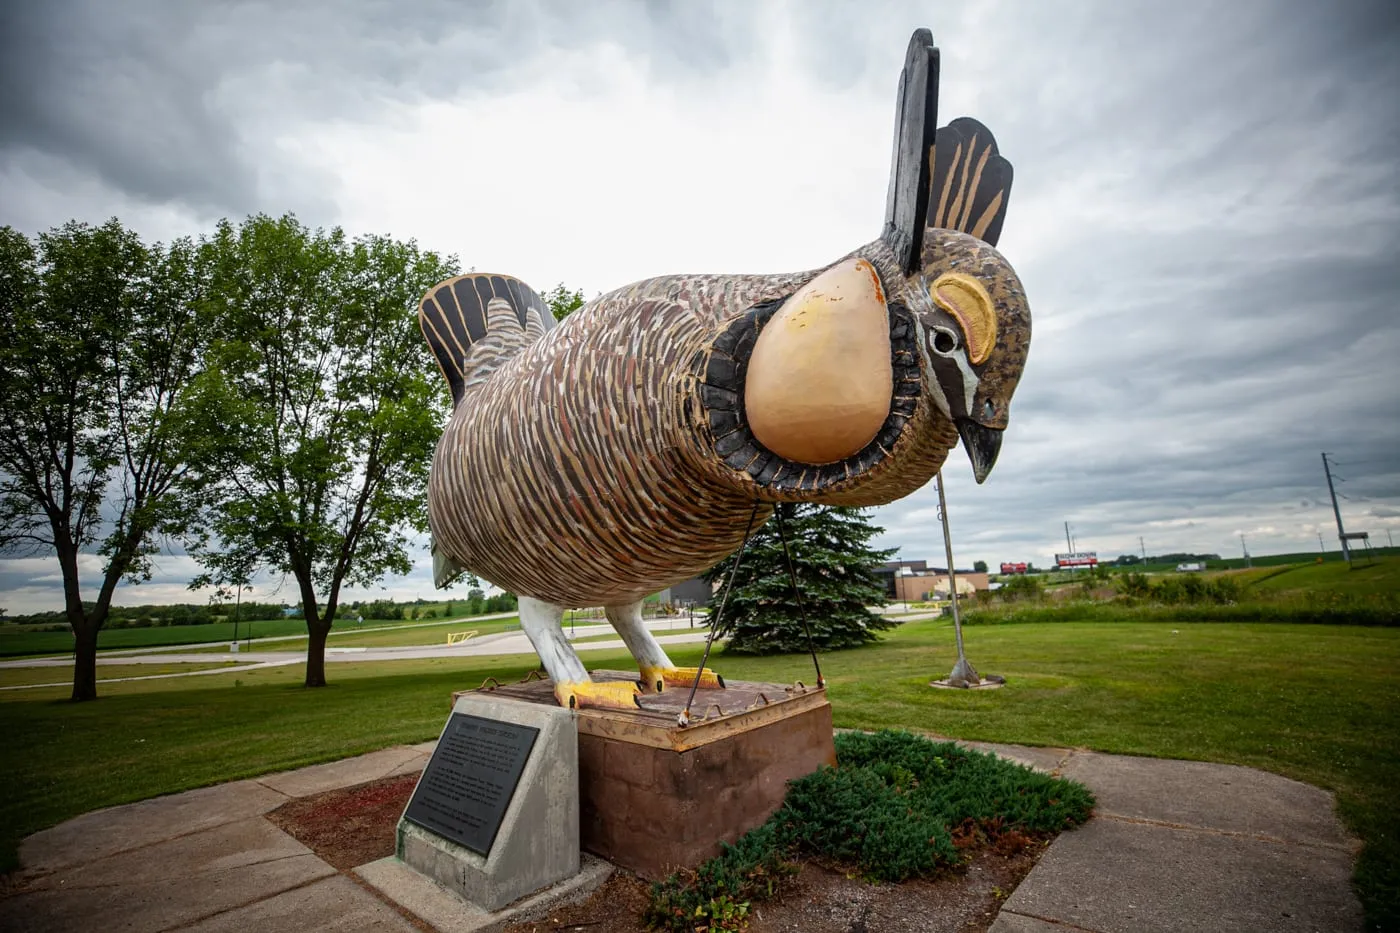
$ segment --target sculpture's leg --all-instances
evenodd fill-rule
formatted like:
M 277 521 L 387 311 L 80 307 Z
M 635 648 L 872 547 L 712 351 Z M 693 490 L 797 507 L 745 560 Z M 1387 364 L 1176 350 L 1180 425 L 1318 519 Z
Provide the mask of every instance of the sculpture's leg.
M 605 607 L 606 616 L 638 663 L 642 683 L 645 690 L 660 693 L 667 687 L 690 687 L 695 681 L 698 668 L 678 668 L 671 661 L 661 646 L 645 626 L 642 616 L 642 602 Z M 724 679 L 708 668 L 700 678 L 700 688 L 724 688 Z
M 519 615 L 522 629 L 534 647 L 553 683 L 555 696 L 561 706 L 572 708 L 594 707 L 629 708 L 639 706 L 637 685 L 627 682 L 595 683 L 590 679 L 586 669 L 562 631 L 563 607 L 521 595 L 519 599 Z

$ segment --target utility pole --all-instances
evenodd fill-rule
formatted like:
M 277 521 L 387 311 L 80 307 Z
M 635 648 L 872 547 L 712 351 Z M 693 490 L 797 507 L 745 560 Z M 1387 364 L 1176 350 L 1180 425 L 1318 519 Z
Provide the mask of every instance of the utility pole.
M 1241 532 L 1240 537 L 1243 553 L 1247 568 L 1252 568 L 1252 561 L 1249 554 L 1244 534 Z
M 1144 539 L 1141 535 L 1139 538 L 1142 560 L 1144 564 L 1147 562 Z
M 1319 542 L 1319 548 L 1321 553 L 1325 554 L 1325 546 L 1322 534 L 1319 530 L 1317 534 Z
M 1338 504 L 1327 454 L 1324 451 L 1321 455 L 1335 517 L 1339 538 L 1344 559 L 1349 563 L 1351 562 L 1350 548 L 1344 530 L 1343 523 Z
M 1066 539 L 1068 553 L 1074 553 L 1074 550 L 1070 534 L 1069 524 L 1066 520 L 1064 524 Z
M 945 491 L 940 469 L 936 476 L 940 520 L 944 537 L 952 615 L 956 640 L 957 660 L 947 679 L 932 685 L 960 688 L 976 687 L 983 683 L 1004 683 L 1004 679 L 998 675 L 980 676 L 967 659 L 964 648 L 953 554 L 951 543 L 950 522 L 947 508 Z
M 1386 530 L 1389 546 L 1389 547 L 1394 548 L 1393 540 L 1390 529 Z

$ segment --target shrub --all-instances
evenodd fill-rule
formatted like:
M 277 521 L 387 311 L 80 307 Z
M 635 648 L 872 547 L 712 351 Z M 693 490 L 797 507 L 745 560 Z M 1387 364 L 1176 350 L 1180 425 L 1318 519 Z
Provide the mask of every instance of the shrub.
M 749 901 L 773 895 L 782 878 L 794 870 L 787 860 L 798 855 L 816 856 L 849 866 L 872 880 L 896 882 L 960 865 L 971 848 L 1014 832 L 1021 837 L 1040 837 L 1084 822 L 1093 806 L 1093 797 L 1083 786 L 949 743 L 938 743 L 905 732 L 883 731 L 875 734 L 845 733 L 836 736 L 838 767 L 827 767 L 791 783 L 783 806 L 766 822 L 693 872 L 679 873 L 654 886 L 645 918 L 648 925 L 674 931 L 744 929 Z
M 1037 576 L 1017 575 L 1002 585 L 998 593 L 1004 601 L 1024 600 L 1038 600 L 1042 594 L 1043 586 L 1041 581 Z
M 705 862 L 695 871 L 674 874 L 664 881 L 652 884 L 650 903 L 642 916 L 648 926 L 682 933 L 700 928 L 718 931 L 742 930 L 746 927 L 748 905 L 751 900 L 773 896 L 782 878 L 795 872 L 795 867 L 784 859 L 782 845 L 771 820 L 744 835 L 733 845 L 721 843 L 721 855 Z
M 1150 596 L 1152 587 L 1149 579 L 1145 574 L 1138 572 L 1130 572 L 1122 575 L 1117 582 L 1117 589 L 1120 594 L 1135 598 L 1145 598 Z

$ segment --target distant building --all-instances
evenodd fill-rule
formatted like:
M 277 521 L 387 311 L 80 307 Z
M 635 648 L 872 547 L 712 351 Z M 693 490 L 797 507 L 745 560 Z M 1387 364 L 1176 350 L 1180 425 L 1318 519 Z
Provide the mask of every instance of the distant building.
M 905 571 L 912 571 L 925 574 L 928 570 L 926 560 L 911 560 L 909 561 L 892 561 L 883 563 L 875 572 L 883 580 L 886 598 L 898 600 L 896 582 L 896 578 Z
M 950 590 L 948 571 L 941 568 L 932 568 L 920 573 L 901 574 L 894 578 L 895 591 L 889 598 L 898 601 L 924 601 L 937 598 L 947 598 Z M 989 586 L 989 575 L 985 572 L 979 572 L 958 570 L 955 574 L 959 595 L 969 595 L 978 590 L 987 590 Z
M 707 605 L 710 601 L 713 591 L 711 584 L 698 577 L 691 579 L 672 586 L 658 594 L 661 602 L 693 605 L 698 607 Z

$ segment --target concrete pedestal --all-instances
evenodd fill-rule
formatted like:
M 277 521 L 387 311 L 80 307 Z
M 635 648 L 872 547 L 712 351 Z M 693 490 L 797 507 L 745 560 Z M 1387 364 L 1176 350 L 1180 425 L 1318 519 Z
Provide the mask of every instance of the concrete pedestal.
M 720 841 L 731 842 L 766 820 L 783 803 L 787 782 L 835 761 L 831 708 L 825 690 L 776 684 L 730 681 L 727 689 L 698 691 L 692 710 L 693 725 L 682 729 L 675 724 L 688 692 L 677 688 L 660 695 L 642 695 L 643 710 L 583 710 L 577 714 L 581 847 L 653 881 L 719 854 Z M 470 692 L 533 705 L 554 705 L 552 686 L 546 679 Z M 635 672 L 594 671 L 594 680 L 636 679 Z

